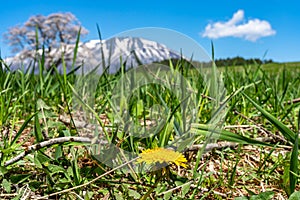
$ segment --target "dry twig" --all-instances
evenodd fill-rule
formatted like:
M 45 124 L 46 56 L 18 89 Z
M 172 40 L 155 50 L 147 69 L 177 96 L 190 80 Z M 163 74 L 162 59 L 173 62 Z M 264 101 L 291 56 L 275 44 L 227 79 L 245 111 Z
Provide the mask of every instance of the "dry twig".
M 88 143 L 92 143 L 92 141 L 93 139 L 85 137 L 74 137 L 70 136 L 72 137 L 62 137 L 50 139 L 46 141 L 41 142 L 37 144 L 32 145 L 26 148 L 26 150 L 15 157 L 9 160 L 4 163 L 4 166 L 7 166 L 12 164 L 18 161 L 23 158 L 27 155 L 34 151 L 38 150 L 45 147 L 51 146 L 55 144 L 61 144 L 67 142 L 77 142 Z M 103 140 L 104 141 L 97 141 L 97 144 L 107 144 L 107 142 Z

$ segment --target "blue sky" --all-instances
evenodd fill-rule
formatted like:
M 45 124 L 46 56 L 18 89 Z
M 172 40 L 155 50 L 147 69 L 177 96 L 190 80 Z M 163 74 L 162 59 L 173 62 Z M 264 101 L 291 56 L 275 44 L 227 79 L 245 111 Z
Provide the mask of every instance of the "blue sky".
M 104 39 L 124 31 L 137 28 L 148 27 L 158 27 L 170 29 L 180 32 L 192 38 L 204 48 L 207 52 L 211 52 L 211 41 L 213 41 L 215 48 L 215 58 L 222 58 L 240 56 L 247 58 L 262 58 L 267 50 L 266 59 L 272 59 L 279 62 L 294 61 L 300 61 L 300 11 L 299 13 L 300 4 L 298 1 L 284 0 L 286 1 L 274 0 L 235 0 L 193 1 L 189 0 L 181 1 L 159 1 L 155 0 L 149 1 L 106 1 L 78 0 L 74 1 L 68 0 L 57 0 L 47 1 L 25 0 L 1 1 L 1 20 L 0 27 L 1 41 L 0 45 L 2 58 L 10 55 L 9 48 L 3 39 L 2 35 L 11 27 L 17 24 L 22 24 L 31 16 L 39 14 L 47 15 L 56 12 L 70 12 L 74 14 L 85 28 L 89 30 L 89 34 L 82 41 L 98 38 L 96 24 L 99 24 Z

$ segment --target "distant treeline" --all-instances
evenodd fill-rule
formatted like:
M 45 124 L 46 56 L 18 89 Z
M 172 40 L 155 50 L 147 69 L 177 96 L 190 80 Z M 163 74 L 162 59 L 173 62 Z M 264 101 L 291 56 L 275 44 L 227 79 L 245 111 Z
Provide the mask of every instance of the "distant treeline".
M 215 63 L 217 67 L 230 66 L 238 66 L 258 64 L 258 65 L 261 64 L 273 63 L 275 62 L 271 59 L 267 60 L 263 60 L 256 58 L 246 59 L 242 57 L 236 56 L 238 57 L 229 58 L 225 58 L 217 59 L 216 58 Z M 194 61 L 190 62 L 189 60 L 182 59 L 186 62 L 181 62 L 181 60 L 177 59 L 172 59 L 168 60 L 165 60 L 158 62 L 157 63 L 169 66 L 171 60 L 172 65 L 175 66 L 181 67 L 188 68 L 192 66 L 197 67 L 211 67 L 212 63 L 213 62 L 204 62 Z
M 237 57 L 229 58 L 223 59 L 225 58 L 217 59 L 215 60 L 215 64 L 218 66 L 230 66 L 243 65 L 256 64 L 260 64 L 273 63 L 273 60 L 271 59 L 267 60 L 263 60 L 256 58 L 246 59 L 242 57 L 238 56 Z

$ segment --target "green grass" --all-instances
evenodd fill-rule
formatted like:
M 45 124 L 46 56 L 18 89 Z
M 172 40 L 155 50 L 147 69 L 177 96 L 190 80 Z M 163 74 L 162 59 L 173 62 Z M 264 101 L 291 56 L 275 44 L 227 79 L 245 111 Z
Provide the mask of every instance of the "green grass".
M 162 77 L 165 82 L 157 82 L 137 87 L 129 102 L 125 100 L 131 88 L 137 81 L 136 77 L 128 76 L 122 70 L 115 75 L 103 74 L 97 77 L 90 73 L 80 77 L 74 73 L 57 74 L 53 65 L 53 71 L 44 71 L 45 67 L 40 61 L 39 68 L 46 73 L 37 74 L 3 70 L 3 67 L 10 69 L 5 63 L 1 62 L 0 73 L 0 186 L 1 199 L 14 197 L 16 199 L 29 195 L 36 197 L 41 196 L 64 199 L 97 199 L 106 197 L 112 199 L 233 199 L 239 197 L 238 199 L 287 198 L 298 189 L 299 175 L 298 155 L 299 147 L 298 136 L 300 128 L 300 101 L 292 101 L 300 97 L 300 63 L 284 63 L 231 67 L 222 67 L 218 68 L 227 92 L 225 96 L 221 96 L 222 88 L 217 87 L 196 70 L 188 70 L 190 64 L 180 60 L 176 65 L 169 63 L 171 74 L 185 77 L 188 83 L 182 82 L 163 71 L 157 72 L 151 78 L 151 74 L 134 74 L 153 80 L 155 76 Z M 124 165 L 122 170 L 117 170 L 124 162 L 128 162 L 143 149 L 166 146 L 174 146 L 180 150 L 184 150 L 184 154 L 188 161 L 186 169 L 171 166 L 166 168 L 167 173 L 160 176 L 158 172 L 143 172 L 143 166 Z M 71 136 L 83 136 L 83 134 L 102 137 L 115 146 L 124 150 L 125 154 L 114 152 L 105 145 L 97 145 L 91 146 L 71 141 L 39 148 L 35 150 L 27 151 L 28 146 L 53 138 Z M 98 130 L 79 127 L 77 122 L 84 119 L 100 126 Z M 223 147 L 204 152 L 202 147 L 215 140 Z M 184 85 L 191 98 L 187 98 L 178 91 L 171 81 Z M 223 109 L 227 110 L 223 126 L 213 123 L 222 113 Z M 23 152 L 28 153 L 25 157 L 11 164 L 6 164 L 8 160 Z M 152 128 L 148 124 L 151 117 L 159 119 Z M 143 139 L 135 134 L 154 132 Z M 193 120 L 189 117 L 194 108 L 196 110 Z M 68 118 L 68 122 L 61 120 L 62 116 Z M 195 148 L 185 149 L 191 143 Z M 121 108 L 129 108 L 127 113 Z M 94 154 L 89 154 L 92 147 Z

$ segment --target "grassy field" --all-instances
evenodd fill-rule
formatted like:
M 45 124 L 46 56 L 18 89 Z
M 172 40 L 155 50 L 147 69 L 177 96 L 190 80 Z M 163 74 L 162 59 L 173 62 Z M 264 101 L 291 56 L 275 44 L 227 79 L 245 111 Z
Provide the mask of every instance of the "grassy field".
M 176 66 L 169 66 L 173 73 L 177 72 L 191 82 L 183 86 L 193 98 L 186 103 L 186 97 L 176 98 L 179 94 L 172 90 L 172 77 L 166 76 L 164 72 L 159 75 L 165 78 L 162 85 L 152 84 L 138 88 L 128 101 L 124 100 L 133 82 L 126 79 L 128 85 L 122 85 L 125 74 L 124 70 L 114 75 L 106 74 L 95 77 L 88 75 L 82 77 L 72 73 L 59 74 L 55 71 L 46 71 L 40 62 L 40 74 L 25 73 L 21 71 L 10 71 L 7 65 L 1 61 L 0 74 L 0 199 L 167 199 L 298 199 L 299 181 L 298 135 L 300 130 L 300 63 L 276 63 L 272 64 L 231 67 L 219 67 L 220 76 L 227 92 L 223 95 L 221 87 L 214 89 L 201 74 L 189 69 L 185 61 L 179 61 Z M 142 160 L 136 162 L 135 155 L 142 157 L 146 149 L 155 149 L 165 154 L 164 161 L 170 159 L 171 165 L 163 165 L 154 161 L 147 166 Z M 219 110 L 227 110 L 226 116 L 212 124 L 215 116 L 224 114 Z M 152 132 L 156 133 L 141 137 L 127 132 L 142 134 Z M 175 147 L 178 160 L 172 160 Z M 174 148 L 167 151 L 162 151 L 166 146 Z M 91 94 L 87 91 L 92 88 L 96 90 Z M 107 148 L 111 143 L 115 148 Z M 192 111 L 194 119 L 189 118 Z M 176 144 L 187 144 L 182 146 Z

